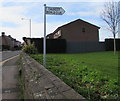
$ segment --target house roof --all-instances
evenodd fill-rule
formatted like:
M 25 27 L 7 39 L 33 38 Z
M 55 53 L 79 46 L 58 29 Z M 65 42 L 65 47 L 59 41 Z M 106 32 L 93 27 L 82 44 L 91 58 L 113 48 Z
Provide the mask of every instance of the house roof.
M 55 33 L 51 33 L 47 35 L 47 37 L 53 35 Z
M 85 23 L 87 23 L 99 29 L 101 28 L 97 26 L 86 21 L 79 19 L 76 20 L 71 22 L 61 26 L 56 29 L 53 33 L 57 32 L 59 30 L 64 27 L 76 22 L 81 21 Z

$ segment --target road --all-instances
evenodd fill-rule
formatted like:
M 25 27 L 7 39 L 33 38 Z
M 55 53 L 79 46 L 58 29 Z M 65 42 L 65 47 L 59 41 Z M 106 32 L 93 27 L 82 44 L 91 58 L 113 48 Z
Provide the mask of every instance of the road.
M 19 97 L 18 81 L 18 70 L 19 70 L 16 63 L 19 58 L 20 51 L 6 51 L 2 52 L 2 59 L 0 63 L 2 67 L 2 99 L 18 99 Z
M 21 51 L 3 51 L 2 54 L 2 61 L 3 61 L 14 56 L 18 55 L 20 52 Z

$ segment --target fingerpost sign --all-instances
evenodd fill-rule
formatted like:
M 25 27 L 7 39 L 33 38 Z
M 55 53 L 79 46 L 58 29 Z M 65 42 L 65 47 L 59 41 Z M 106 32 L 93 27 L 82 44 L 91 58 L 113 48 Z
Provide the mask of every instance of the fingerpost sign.
M 46 66 L 46 15 L 62 15 L 66 12 L 65 11 L 62 7 L 47 7 L 45 3 L 44 5 L 44 36 L 43 49 L 43 65 Z

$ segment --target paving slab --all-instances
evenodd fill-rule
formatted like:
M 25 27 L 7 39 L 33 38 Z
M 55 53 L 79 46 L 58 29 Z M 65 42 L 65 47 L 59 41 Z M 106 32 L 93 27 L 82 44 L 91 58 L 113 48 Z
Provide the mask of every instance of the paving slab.
M 19 71 L 17 64 L 16 63 L 19 57 L 17 57 L 13 59 L 5 63 L 4 63 L 3 67 L 2 76 L 2 99 L 19 99 L 19 91 L 18 76 L 18 69 Z
M 27 91 L 31 92 L 31 95 L 30 96 L 33 96 L 33 99 L 53 99 L 51 100 L 58 99 L 77 99 L 87 101 L 84 97 L 79 94 L 73 89 L 65 83 L 51 72 L 48 70 L 43 66 L 26 54 L 24 52 L 22 56 L 23 57 L 22 60 L 24 65 L 23 66 L 24 70 L 25 68 L 25 74 L 24 74 L 26 78 L 25 80 L 29 80 L 28 85 L 26 85 L 26 89 L 28 89 Z M 29 97 L 25 97 L 28 98 L 29 98 Z M 29 96 L 29 94 L 27 95 Z

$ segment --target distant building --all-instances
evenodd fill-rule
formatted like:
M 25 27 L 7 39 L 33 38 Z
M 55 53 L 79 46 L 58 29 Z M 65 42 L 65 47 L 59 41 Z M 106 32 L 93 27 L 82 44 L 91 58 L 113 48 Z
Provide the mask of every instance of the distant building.
M 3 45 L 6 46 L 11 46 L 10 43 L 11 45 L 11 41 L 9 37 L 4 34 L 6 33 L 2 32 L 2 35 L 0 37 L 1 42 L 0 43 L 1 49 Z
M 8 36 L 4 34 L 6 33 L 4 32 L 2 32 L 2 35 L 0 37 L 1 42 L 0 43 L 0 50 L 12 50 L 17 49 L 21 47 L 21 42 L 20 42 L 13 38 L 9 35 Z

